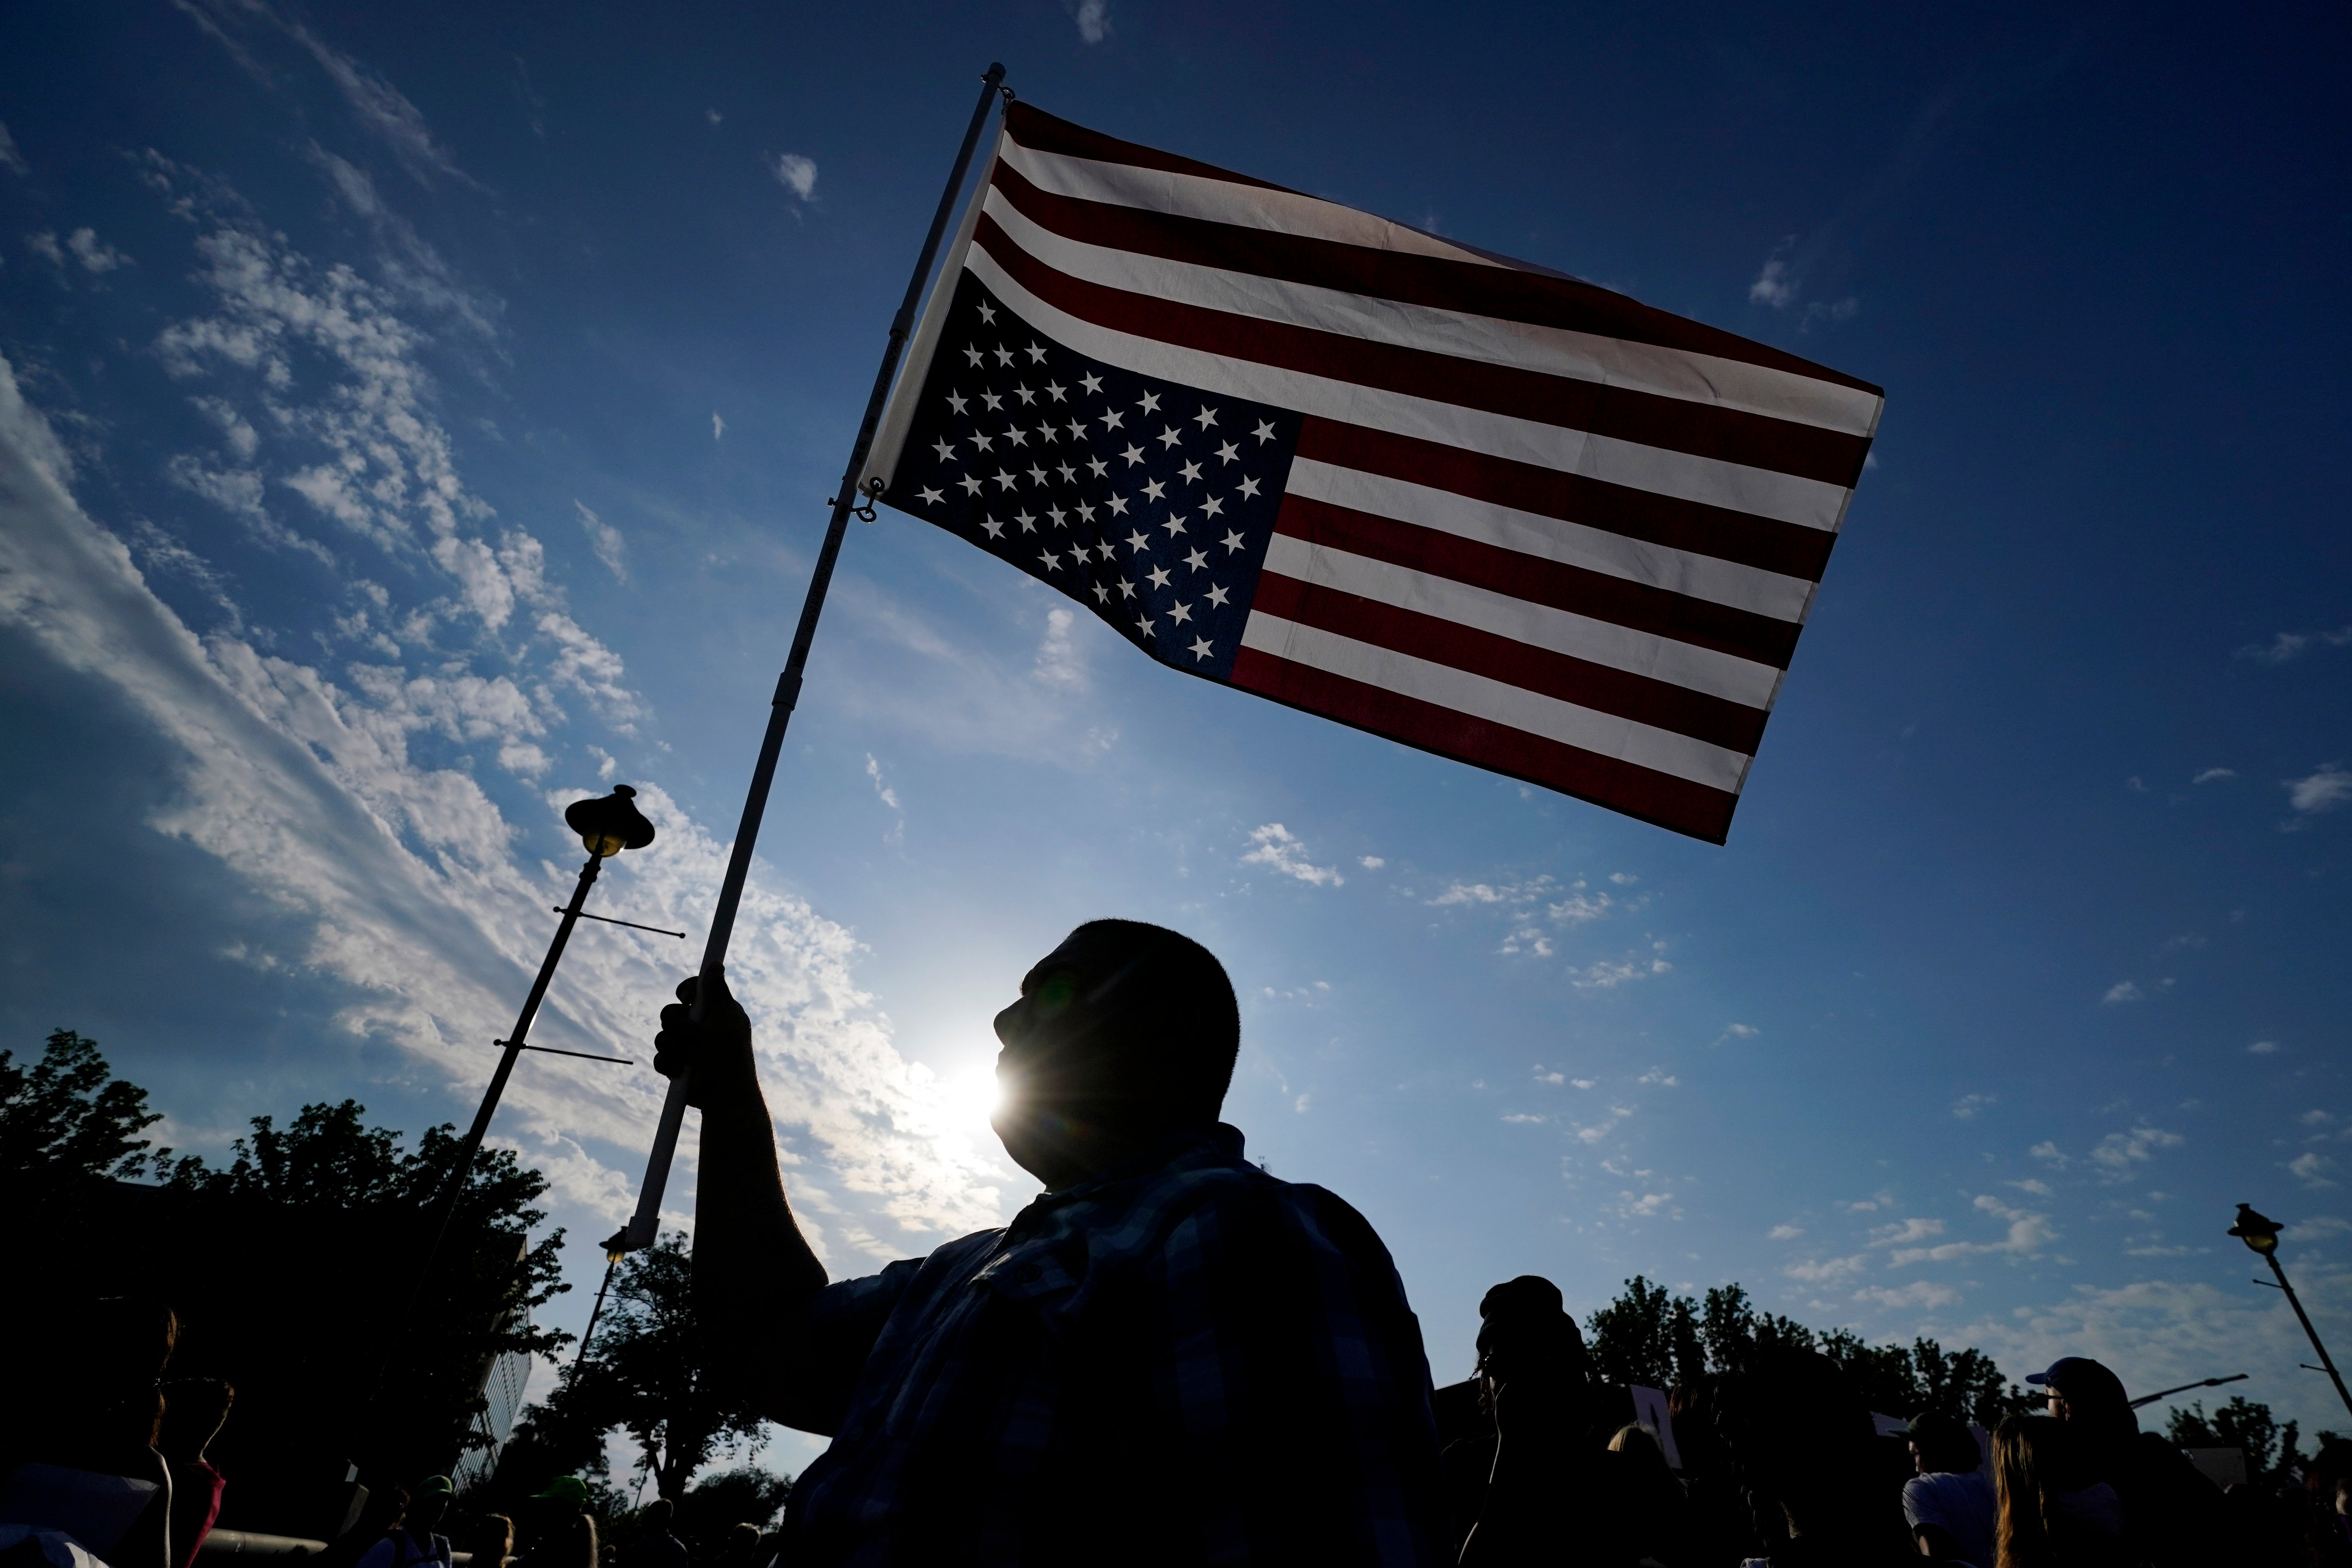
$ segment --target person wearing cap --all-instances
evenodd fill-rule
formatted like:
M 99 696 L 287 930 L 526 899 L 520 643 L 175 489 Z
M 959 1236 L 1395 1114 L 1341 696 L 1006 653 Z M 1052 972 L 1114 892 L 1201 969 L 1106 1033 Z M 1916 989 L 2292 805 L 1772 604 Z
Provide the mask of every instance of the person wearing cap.
M 1440 1467 L 1421 1333 L 1387 1250 L 1361 1216 L 1327 1190 L 1278 1179 L 1244 1157 L 1243 1134 L 1217 1120 L 1239 1048 L 1240 1017 L 1231 981 L 1213 954 L 1178 933 L 1134 921 L 1082 925 L 1022 978 L 1019 997 L 994 1018 L 1003 1101 L 992 1122 L 1009 1156 L 1045 1187 L 1004 1228 L 981 1231 L 868 1277 L 830 1282 L 788 1208 L 746 1014 L 718 987 L 697 1020 L 691 978 L 662 1016 L 656 1069 L 688 1076 L 688 1102 L 703 1110 L 693 1267 L 709 1390 L 747 1396 L 772 1420 L 834 1439 L 793 1487 L 784 1529 L 793 1567 L 1249 1563 L 1414 1568 L 1444 1562 Z
M 440 1568 L 451 1568 L 452 1550 L 447 1538 L 434 1531 L 446 1516 L 455 1493 L 450 1478 L 436 1475 L 423 1479 L 409 1490 L 407 1506 L 383 1536 L 362 1555 L 353 1568 L 418 1568 L 419 1564 L 435 1563 Z
M 517 1555 L 522 1568 L 598 1568 L 599 1554 L 594 1517 L 587 1511 L 589 1495 L 586 1483 L 575 1474 L 558 1477 L 527 1500 L 518 1522 Z
M 636 1531 L 630 1542 L 619 1549 L 618 1560 L 621 1568 L 689 1568 L 692 1554 L 672 1531 L 677 1505 L 670 1498 L 656 1498 L 641 1511 L 636 1521 Z
M 2043 1372 L 2028 1375 L 2027 1382 L 2047 1390 L 2050 1413 L 2072 1427 L 2088 1481 L 2109 1484 L 2120 1501 L 2126 1537 L 2137 1559 L 2165 1568 L 2211 1563 L 2224 1535 L 2225 1500 L 2220 1489 L 2160 1435 L 2141 1431 L 2122 1382 L 2112 1370 L 2090 1357 L 2062 1357 Z

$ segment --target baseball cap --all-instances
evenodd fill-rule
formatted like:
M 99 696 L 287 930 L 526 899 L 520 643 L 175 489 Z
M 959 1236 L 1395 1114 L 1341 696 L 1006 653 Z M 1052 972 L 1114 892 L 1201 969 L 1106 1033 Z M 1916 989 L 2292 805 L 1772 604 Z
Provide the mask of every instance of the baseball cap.
M 435 1497 L 453 1496 L 455 1489 L 449 1477 L 436 1475 L 425 1478 L 418 1482 L 413 1490 L 412 1499 L 420 1500 Z
M 577 1476 L 558 1477 L 540 1492 L 534 1495 L 534 1500 L 560 1500 L 584 1507 L 588 1500 L 588 1491 L 584 1481 Z
M 2027 1383 L 2057 1390 L 2071 1401 L 2095 1405 L 2106 1401 L 2119 1406 L 2128 1404 L 2124 1385 L 2115 1373 L 2097 1361 L 2084 1357 L 2061 1357 L 2043 1372 L 2027 1375 Z

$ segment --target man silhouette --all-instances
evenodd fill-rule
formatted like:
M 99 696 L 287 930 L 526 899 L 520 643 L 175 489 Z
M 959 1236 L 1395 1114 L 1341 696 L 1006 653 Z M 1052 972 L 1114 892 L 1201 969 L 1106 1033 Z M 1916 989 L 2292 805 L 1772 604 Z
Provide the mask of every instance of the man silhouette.
M 1132 921 L 1084 924 L 1030 971 L 995 1022 L 1003 1101 L 992 1123 L 1010 1156 L 1046 1188 L 1003 1229 L 982 1231 L 868 1277 L 830 1283 L 788 1210 L 744 1012 L 719 988 L 695 1025 L 691 978 L 663 1014 L 656 1064 L 667 1074 L 691 1067 L 690 1102 L 704 1110 L 694 1264 L 709 1376 L 747 1393 L 772 1419 L 835 1439 L 793 1488 L 785 1530 L 793 1564 L 1421 1564 L 1437 1562 L 1438 1459 L 1421 1336 L 1387 1251 L 1363 1218 L 1324 1189 L 1280 1181 L 1244 1160 L 1242 1134 L 1216 1120 L 1239 1047 L 1239 1016 L 1231 984 L 1214 956 L 1180 934 Z

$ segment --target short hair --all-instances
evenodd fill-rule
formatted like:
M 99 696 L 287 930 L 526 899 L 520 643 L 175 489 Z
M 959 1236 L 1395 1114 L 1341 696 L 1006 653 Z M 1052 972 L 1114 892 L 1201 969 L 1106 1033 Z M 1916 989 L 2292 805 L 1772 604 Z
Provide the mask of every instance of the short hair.
M 1971 1429 L 1958 1418 L 1941 1411 L 1925 1411 L 1914 1416 L 1907 1425 L 1907 1437 L 1917 1448 L 1921 1458 L 1933 1471 L 1966 1473 L 1978 1470 L 1986 1459 Z
M 1122 1032 L 1140 1048 L 1139 1062 L 1155 1091 L 1183 1113 L 1214 1118 L 1229 1088 L 1238 1054 L 1241 1028 L 1236 995 L 1224 967 L 1206 947 L 1180 933 L 1148 923 L 1120 919 L 1099 919 L 1082 924 L 1071 933 L 1108 942 L 1118 959 L 1114 977 L 1121 990 Z

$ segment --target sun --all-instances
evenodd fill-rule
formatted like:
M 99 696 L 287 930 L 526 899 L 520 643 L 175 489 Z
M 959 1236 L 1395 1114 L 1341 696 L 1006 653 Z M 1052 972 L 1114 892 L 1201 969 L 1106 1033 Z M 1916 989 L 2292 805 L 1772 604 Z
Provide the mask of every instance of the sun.
M 1002 1099 L 992 1061 L 940 1082 L 940 1100 L 942 1110 L 952 1124 L 962 1127 L 984 1129 Z

